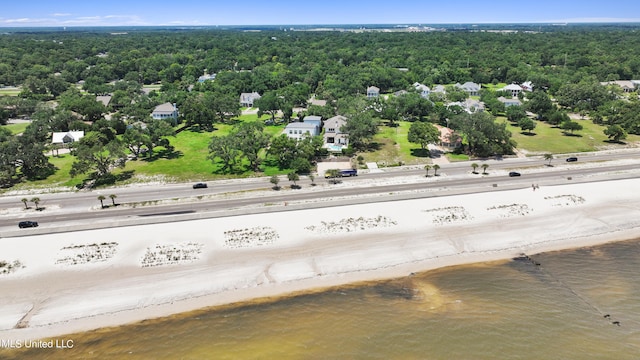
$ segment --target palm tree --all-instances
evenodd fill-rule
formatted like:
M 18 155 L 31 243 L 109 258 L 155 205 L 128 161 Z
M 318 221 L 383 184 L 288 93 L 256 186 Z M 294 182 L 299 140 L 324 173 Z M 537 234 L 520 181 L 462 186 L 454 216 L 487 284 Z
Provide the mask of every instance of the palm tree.
M 429 171 L 432 167 L 429 165 L 425 165 L 424 168 L 426 172 L 426 175 L 424 176 L 428 177 L 429 175 L 428 176 Z
M 441 168 L 440 167 L 438 164 L 434 164 L 433 166 L 434 172 L 434 176 L 438 176 L 437 174 L 437 170 Z
M 551 162 L 553 159 L 554 158 L 552 154 L 548 153 L 546 154 L 544 154 L 544 159 L 549 161 L 548 166 L 551 166 Z
M 483 163 L 481 166 L 483 170 L 483 173 L 481 174 L 486 174 L 486 170 L 489 166 L 489 164 Z
M 473 169 L 472 173 L 476 174 L 478 172 L 476 171 L 479 166 L 477 163 L 472 163 L 471 166 Z
M 315 181 L 315 176 L 313 174 L 309 174 L 308 177 L 311 182 L 311 185 L 314 186 L 315 186 L 314 179 Z
M 113 194 L 110 194 L 109 197 L 112 201 L 113 206 L 116 206 L 115 199 L 116 197 L 117 199 L 117 195 Z
M 37 197 L 35 197 L 31 199 L 31 203 L 32 202 L 35 204 L 36 208 L 36 210 L 40 210 L 39 205 L 40 199 Z
M 103 201 L 107 198 L 103 195 L 101 195 L 96 198 L 100 201 L 101 205 L 101 208 L 104 208 Z
M 28 200 L 27 198 L 22 198 L 21 200 L 24 204 L 25 205 L 25 209 L 29 209 L 28 208 L 27 204 Z

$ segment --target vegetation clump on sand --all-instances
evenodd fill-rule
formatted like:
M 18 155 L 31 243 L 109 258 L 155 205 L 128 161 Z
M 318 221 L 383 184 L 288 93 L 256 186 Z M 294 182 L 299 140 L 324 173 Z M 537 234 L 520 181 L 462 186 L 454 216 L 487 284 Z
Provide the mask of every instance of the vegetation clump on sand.
M 508 205 L 498 205 L 487 208 L 487 211 L 497 211 L 499 217 L 504 218 L 512 217 L 517 216 L 524 216 L 529 214 L 533 210 L 526 204 L 510 204 Z
M 278 233 L 272 227 L 252 227 L 254 228 L 237 229 L 226 231 L 224 232 L 225 240 L 225 246 L 229 248 L 243 248 L 266 245 L 274 243 L 279 237 Z
M 74 245 L 61 248 L 62 256 L 56 262 L 56 264 L 71 265 L 75 265 L 99 262 L 103 262 L 106 261 L 114 256 L 117 250 L 118 243 L 112 242 L 106 243 L 96 244 Z
M 450 207 L 444 207 L 425 210 L 423 211 L 428 213 L 432 213 L 432 220 L 434 224 L 440 225 L 458 222 L 472 220 L 473 216 L 462 206 L 452 206 Z
M 203 244 L 190 242 L 185 244 L 157 245 L 154 247 L 148 247 L 141 262 L 141 267 L 150 267 L 172 265 L 195 261 L 199 259 L 202 252 Z
M 380 216 L 365 218 L 367 217 L 352 218 L 354 217 L 347 218 L 334 222 L 333 221 L 329 222 L 322 221 L 319 226 L 308 226 L 304 228 L 307 230 L 318 233 L 354 232 L 352 231 L 364 230 L 381 227 L 389 227 L 397 225 L 397 222 L 384 216 Z
M 26 267 L 18 260 L 12 261 L 14 262 L 9 262 L 4 260 L 0 260 L 0 274 L 9 274 L 16 271 L 21 268 L 22 268 Z
M 583 197 L 575 195 L 559 195 L 557 196 L 551 196 L 545 197 L 545 200 L 549 200 L 552 201 L 552 206 L 566 206 L 579 205 L 584 203 L 586 201 Z

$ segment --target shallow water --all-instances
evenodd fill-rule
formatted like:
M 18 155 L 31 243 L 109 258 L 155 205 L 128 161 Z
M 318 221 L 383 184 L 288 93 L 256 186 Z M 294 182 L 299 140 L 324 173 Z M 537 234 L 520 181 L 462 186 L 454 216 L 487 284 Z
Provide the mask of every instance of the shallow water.
M 525 259 L 447 268 L 394 280 L 333 289 L 322 293 L 303 295 L 274 301 L 194 312 L 133 325 L 65 336 L 75 341 L 72 350 L 31 349 L 14 352 L 0 351 L 0 359 L 203 359 L 325 359 L 329 358 L 376 359 L 637 359 L 640 355 L 640 277 L 636 275 L 640 266 L 640 239 L 596 247 L 542 254 Z

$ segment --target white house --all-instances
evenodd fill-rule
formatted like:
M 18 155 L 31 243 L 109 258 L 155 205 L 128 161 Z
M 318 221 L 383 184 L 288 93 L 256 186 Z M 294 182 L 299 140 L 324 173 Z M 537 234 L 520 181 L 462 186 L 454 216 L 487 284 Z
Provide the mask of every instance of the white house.
M 527 82 L 523 82 L 520 86 L 522 87 L 523 91 L 532 92 L 533 90 L 533 85 L 531 81 L 525 81 Z
M 341 131 L 341 129 L 346 123 L 347 118 L 341 115 L 337 115 L 324 121 L 324 134 L 323 136 L 324 142 L 323 146 L 331 151 L 335 151 L 338 152 L 347 147 L 349 143 L 348 138 L 348 134 Z
M 502 90 L 500 91 L 511 92 L 512 96 L 513 97 L 517 97 L 519 93 L 523 91 L 523 89 L 520 85 L 514 84 L 510 84 L 501 89 Z
M 298 122 L 293 122 L 295 123 L 290 123 L 286 126 L 284 130 L 284 134 L 288 137 L 294 139 L 299 140 L 306 136 L 315 136 L 319 135 L 319 131 L 318 127 L 314 124 L 310 123 Z
M 455 86 L 458 88 L 463 90 L 469 94 L 469 96 L 478 96 L 481 87 L 480 85 L 473 82 L 465 82 L 465 83 L 461 85 L 458 82 Z
M 371 86 L 367 88 L 367 98 L 377 98 L 380 94 L 380 90 L 379 88 L 374 86 Z
M 240 103 L 242 107 L 253 107 L 254 101 L 261 98 L 260 94 L 256 92 L 251 92 L 253 93 L 241 93 L 240 98 Z
M 169 120 L 173 123 L 177 122 L 178 114 L 178 110 L 175 103 L 174 104 L 168 103 L 161 104 L 155 107 L 151 115 L 153 119 Z
M 413 84 L 414 88 L 420 93 L 421 97 L 426 98 L 428 98 L 430 93 L 431 93 L 431 89 L 427 86 L 423 84 L 417 82 Z
M 631 80 L 618 80 L 616 81 L 601 82 L 601 85 L 616 85 L 622 88 L 623 92 L 625 93 L 629 93 L 635 91 L 638 84 Z
M 66 132 L 53 132 L 52 137 L 52 144 L 66 144 L 78 141 L 84 136 L 84 131 L 70 131 Z
M 521 106 L 522 104 L 522 102 L 517 98 L 506 98 L 502 96 L 496 99 L 498 100 L 498 101 L 504 104 L 505 107 L 516 106 Z

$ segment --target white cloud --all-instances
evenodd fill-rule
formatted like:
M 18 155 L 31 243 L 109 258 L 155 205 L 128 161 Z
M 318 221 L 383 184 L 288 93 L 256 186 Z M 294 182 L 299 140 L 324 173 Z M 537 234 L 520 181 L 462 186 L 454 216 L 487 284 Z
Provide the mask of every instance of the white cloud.
M 58 17 L 65 17 L 73 15 L 69 13 L 54 13 L 49 16 Z

